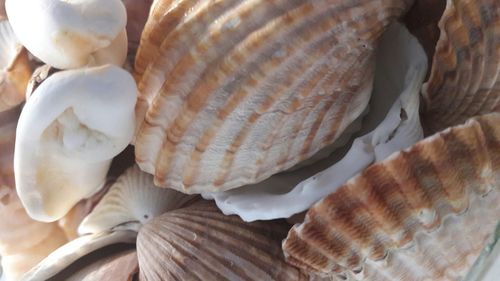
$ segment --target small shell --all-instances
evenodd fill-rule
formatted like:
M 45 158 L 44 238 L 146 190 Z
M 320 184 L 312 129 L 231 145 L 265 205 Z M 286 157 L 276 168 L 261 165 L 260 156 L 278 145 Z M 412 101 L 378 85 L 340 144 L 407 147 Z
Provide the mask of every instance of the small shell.
M 423 116 L 426 127 L 433 132 L 464 122 L 467 118 L 486 113 L 500 111 L 500 81 L 499 77 L 500 67 L 500 33 L 498 28 L 500 24 L 500 2 L 496 0 L 464 0 L 456 1 L 448 0 L 446 9 L 439 23 L 441 33 L 436 48 L 430 77 L 423 90 L 425 110 Z
M 104 232 L 97 234 L 85 235 L 80 237 L 65 244 L 54 251 L 28 272 L 23 275 L 23 280 L 38 281 L 44 281 L 59 273 L 78 260 L 88 254 L 111 245 L 123 243 L 130 244 L 135 243 L 137 233 L 132 231 L 124 230 L 119 230 L 111 232 Z
M 65 243 L 67 239 L 64 233 L 56 223 L 43 223 L 32 220 L 26 213 L 13 188 L 2 186 L 0 189 L 0 212 L 1 216 L 0 223 L 0 253 L 3 271 L 7 280 L 19 280 L 19 277 L 30 269 L 43 259 L 50 253 Z
M 396 280 L 449 280 L 464 275 L 474 258 L 478 255 L 500 219 L 500 114 L 496 113 L 469 120 L 466 124 L 449 129 L 426 139 L 378 164 L 372 165 L 337 191 L 316 204 L 308 211 L 304 223 L 294 226 L 283 243 L 285 254 L 291 263 L 313 271 L 328 274 L 337 273 L 347 275 L 372 276 L 366 280 L 386 280 L 385 273 L 396 276 Z
M 181 1 L 157 0 L 154 5 L 144 31 L 136 60 L 136 69 L 140 94 L 136 108 L 138 128 L 135 144 L 137 161 L 143 171 L 155 174 L 155 184 L 191 193 L 226 190 L 261 181 L 278 172 L 290 168 L 299 162 L 312 156 L 322 148 L 334 142 L 351 122 L 364 111 L 371 93 L 374 70 L 374 50 L 377 40 L 387 25 L 406 10 L 412 1 L 390 0 L 336 1 L 270 0 L 240 1 Z
M 136 165 L 126 171 L 123 175 L 119 177 L 116 183 L 112 185 L 107 193 L 94 209 L 83 221 L 79 228 L 80 234 L 91 233 L 98 233 L 103 231 L 110 230 L 117 226 L 127 224 L 133 229 L 136 229 L 149 220 L 170 210 L 176 209 L 180 207 L 188 201 L 192 199 L 192 197 L 170 189 L 163 189 L 156 187 L 153 183 L 153 175 L 142 172 Z
M 235 216 L 224 216 L 213 203 L 206 201 L 200 201 L 188 207 L 166 213 L 150 221 L 140 230 L 137 241 L 137 247 L 140 272 L 140 280 L 260 280 L 281 280 L 285 281 L 302 280 L 308 280 L 298 269 L 285 263 L 279 245 L 289 226 L 283 221 L 245 223 Z
M 0 112 L 14 107 L 24 101 L 25 97 L 25 90 L 32 72 L 29 63 L 27 53 L 16 37 L 8 21 L 3 19 L 0 23 Z

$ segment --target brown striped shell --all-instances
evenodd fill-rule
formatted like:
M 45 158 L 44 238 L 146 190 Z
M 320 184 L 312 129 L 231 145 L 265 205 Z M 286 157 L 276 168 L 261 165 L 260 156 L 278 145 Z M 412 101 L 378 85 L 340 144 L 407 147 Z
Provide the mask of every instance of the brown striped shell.
M 144 171 L 155 174 L 155 184 L 189 193 L 225 190 L 260 181 L 313 155 L 323 147 L 334 142 L 349 124 L 361 114 L 367 105 L 371 93 L 374 70 L 374 50 L 377 40 L 387 26 L 405 11 L 412 1 L 386 0 L 339 1 L 335 0 L 302 0 L 200 1 L 184 0 L 178 1 L 158 0 L 154 4 L 141 39 L 135 65 L 140 94 L 136 108 L 138 128 L 135 142 L 137 162 Z
M 303 223 L 293 226 L 282 245 L 289 263 L 323 274 L 338 274 L 368 280 L 386 280 L 387 273 L 399 280 L 455 280 L 464 275 L 485 244 L 500 219 L 500 125 L 500 113 L 495 113 L 470 120 L 464 125 L 451 128 L 417 143 L 410 148 L 393 155 L 389 159 L 371 166 L 359 175 L 348 182 L 341 188 L 313 206 L 308 212 Z
M 142 227 L 137 238 L 137 250 L 140 272 L 140 280 L 257 280 L 255 281 L 275 280 L 279 281 L 308 280 L 306 276 L 296 268 L 286 263 L 283 258 L 280 243 L 289 227 L 284 221 L 276 221 L 245 223 L 236 216 L 224 216 L 211 201 L 198 201 L 190 206 L 165 213 L 161 216 L 155 218 Z
M 454 1 L 448 0 L 446 8 L 439 24 L 441 32 L 436 48 L 430 77 L 423 89 L 424 102 L 425 108 L 423 116 L 426 127 L 433 132 L 461 123 L 470 117 L 491 112 L 500 112 L 500 2 L 496 0 L 466 0 Z

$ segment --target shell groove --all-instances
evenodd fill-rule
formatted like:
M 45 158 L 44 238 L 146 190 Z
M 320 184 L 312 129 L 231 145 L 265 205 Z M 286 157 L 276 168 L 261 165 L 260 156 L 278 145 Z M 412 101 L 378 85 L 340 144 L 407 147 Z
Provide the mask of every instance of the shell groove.
M 289 0 L 215 1 L 163 1 L 155 2 L 141 39 L 135 65 L 140 94 L 136 108 L 138 129 L 135 142 L 137 163 L 144 171 L 155 174 L 155 184 L 189 193 L 225 190 L 260 181 L 313 155 L 323 147 L 334 142 L 348 125 L 362 113 L 366 106 L 372 89 L 375 44 L 387 25 L 404 12 L 412 1 L 381 0 L 345 1 L 332 0 L 310 1 Z
M 500 81 L 499 77 L 500 69 L 500 2 L 493 0 L 468 0 L 456 1 L 448 0 L 446 8 L 439 24 L 441 33 L 436 48 L 430 77 L 423 90 L 425 109 L 423 116 L 425 125 L 432 133 L 463 122 L 467 119 L 477 115 L 500 111 Z
M 168 212 L 148 222 L 139 232 L 137 243 L 137 249 L 140 271 L 140 280 L 284 280 L 308 280 L 304 274 L 284 261 L 280 247 L 280 241 L 286 234 L 288 225 L 283 221 L 245 223 L 235 216 L 224 216 L 213 203 L 206 201 L 199 201 L 187 207 Z
M 477 257 L 500 217 L 500 118 L 500 114 L 495 113 L 470 120 L 464 125 L 451 128 L 426 139 L 380 163 L 372 165 L 341 188 L 313 206 L 308 212 L 303 223 L 292 228 L 283 244 L 285 255 L 291 263 L 323 274 L 366 275 L 373 277 L 366 280 L 386 280 L 383 273 L 388 272 L 405 280 L 448 280 L 454 273 L 459 275 L 472 264 L 464 258 Z M 419 274 L 415 274 L 414 267 L 425 269 Z M 459 232 L 456 227 L 463 227 Z

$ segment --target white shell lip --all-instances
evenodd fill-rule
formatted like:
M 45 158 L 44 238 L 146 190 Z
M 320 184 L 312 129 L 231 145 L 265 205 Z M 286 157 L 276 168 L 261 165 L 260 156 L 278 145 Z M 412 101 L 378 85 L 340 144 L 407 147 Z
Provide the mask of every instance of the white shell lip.
M 29 215 L 34 219 L 47 222 L 54 221 L 65 215 L 78 201 L 95 193 L 102 187 L 112 158 L 124 149 L 130 143 L 134 130 L 134 108 L 137 96 L 135 81 L 129 73 L 115 66 L 108 65 L 100 67 L 63 71 L 54 74 L 48 78 L 36 89 L 34 94 L 27 102 L 20 116 L 16 136 L 16 143 L 14 157 L 14 169 L 18 194 Z
M 377 55 L 377 73 L 375 77 L 373 97 L 384 94 L 383 98 L 372 98 L 370 106 L 372 110 L 365 118 L 368 127 L 377 127 L 372 131 L 361 131 L 366 134 L 355 139 L 350 149 L 343 158 L 327 169 L 315 174 L 325 166 L 325 161 L 288 173 L 282 173 L 260 183 L 224 192 L 205 193 L 201 195 L 206 199 L 214 199 L 217 205 L 226 215 L 233 214 L 239 215 L 244 221 L 267 220 L 282 218 L 286 218 L 306 210 L 316 202 L 334 191 L 349 179 L 372 163 L 383 160 L 393 153 L 408 147 L 424 137 L 419 117 L 419 92 L 427 71 L 427 59 L 425 53 L 417 40 L 399 22 L 391 25 L 381 39 Z M 387 100 L 396 100 L 385 117 L 380 112 L 380 108 L 388 107 Z M 340 158 L 339 153 L 333 153 L 329 158 L 336 160 Z M 312 174 L 312 176 L 301 182 L 299 181 Z
M 132 244 L 136 242 L 137 233 L 133 231 L 123 230 L 118 231 L 104 232 L 96 234 L 86 235 L 73 240 L 62 246 L 48 256 L 23 276 L 22 280 L 38 281 L 37 280 L 43 281 L 48 279 L 55 275 L 82 257 L 92 252 L 110 245 L 121 243 Z
M 153 182 L 153 176 L 141 171 L 137 165 L 135 165 L 122 174 L 112 186 L 108 192 L 102 199 L 88 216 L 83 220 L 78 229 L 79 234 L 96 233 L 118 228 L 138 231 L 141 226 L 149 220 L 170 210 L 179 208 L 194 197 L 179 192 L 171 189 L 156 187 Z
M 96 51 L 110 46 L 126 26 L 126 10 L 121 0 L 84 0 L 74 1 L 52 0 L 7 0 L 5 4 L 6 11 L 15 33 L 24 46 L 37 57 L 46 63 L 57 68 L 64 69 L 82 67 L 91 62 Z M 109 58 L 107 55 L 105 59 L 97 64 L 113 63 L 117 58 L 113 55 Z M 124 49 L 126 54 L 127 45 L 126 40 L 120 49 Z

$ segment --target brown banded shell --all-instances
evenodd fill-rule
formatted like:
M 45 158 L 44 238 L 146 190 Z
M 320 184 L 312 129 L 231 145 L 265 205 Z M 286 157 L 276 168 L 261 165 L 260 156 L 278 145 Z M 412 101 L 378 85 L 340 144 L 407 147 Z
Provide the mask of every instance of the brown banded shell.
M 500 219 L 500 126 L 500 113 L 496 113 L 469 120 L 465 125 L 451 128 L 417 143 L 409 149 L 399 152 L 382 162 L 371 166 L 359 175 L 348 182 L 341 188 L 313 206 L 308 212 L 303 223 L 293 226 L 283 244 L 285 255 L 290 263 L 322 274 L 339 274 L 345 277 L 356 276 L 357 280 L 391 280 L 386 276 L 393 276 L 398 280 L 456 280 L 463 277 L 474 260 L 479 254 Z
M 374 50 L 377 40 L 388 25 L 407 10 L 412 0 L 364 0 L 360 1 L 316 0 L 193 1 L 189 0 L 174 1 L 160 0 L 154 3 L 142 37 L 135 64 L 140 93 L 137 106 L 138 130 L 135 141 L 137 162 L 143 170 L 155 175 L 155 184 L 189 193 L 225 190 L 260 181 L 313 155 L 323 147 L 334 142 L 349 124 L 363 112 L 371 94 L 374 70 Z
M 500 81 L 499 77 L 500 69 L 500 2 L 496 0 L 469 0 L 453 1 L 449 0 L 443 15 L 439 23 L 441 33 L 435 52 L 430 77 L 423 90 L 425 110 L 423 116 L 425 125 L 432 133 L 460 123 L 471 117 L 482 114 L 500 111 Z
M 285 281 L 302 280 L 309 280 L 302 272 L 284 261 L 280 243 L 290 226 L 283 221 L 274 221 L 246 223 L 236 216 L 224 216 L 211 201 L 199 201 L 187 207 L 168 212 L 146 223 L 139 232 L 137 243 L 137 250 L 140 272 L 140 280 L 260 280 L 281 280 Z

